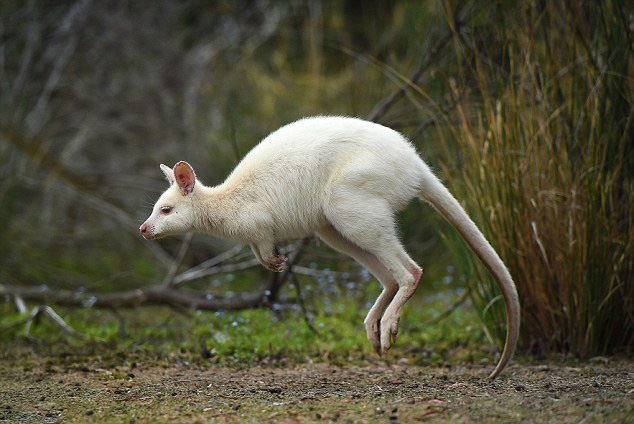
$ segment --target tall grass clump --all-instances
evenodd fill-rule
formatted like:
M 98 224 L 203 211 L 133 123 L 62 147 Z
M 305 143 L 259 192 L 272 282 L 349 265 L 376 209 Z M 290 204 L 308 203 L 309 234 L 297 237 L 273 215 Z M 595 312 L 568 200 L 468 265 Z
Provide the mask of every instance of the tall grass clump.
M 518 287 L 522 309 L 521 341 L 525 349 L 535 352 L 568 352 L 581 356 L 630 351 L 634 343 L 634 120 L 634 16 L 618 1 L 572 3 L 558 0 L 523 6 L 522 14 L 500 12 L 489 43 L 462 36 L 464 65 L 460 80 L 451 84 L 455 108 L 451 114 L 449 143 L 459 151 L 445 151 L 444 165 L 448 181 L 507 264 Z M 476 274 L 485 284 L 474 285 L 474 298 L 491 334 L 501 340 L 505 330 L 503 306 L 494 283 L 477 264 Z M 475 266 L 464 255 L 463 267 Z M 465 250 L 456 239 L 454 248 Z

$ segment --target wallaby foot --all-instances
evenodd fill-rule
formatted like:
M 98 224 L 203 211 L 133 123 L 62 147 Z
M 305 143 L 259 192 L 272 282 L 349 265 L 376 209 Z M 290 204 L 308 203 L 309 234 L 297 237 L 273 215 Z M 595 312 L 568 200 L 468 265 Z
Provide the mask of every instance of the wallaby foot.
M 367 320 L 364 322 L 368 339 L 375 352 L 379 355 L 381 355 L 381 348 L 379 322 L 378 320 L 368 321 Z

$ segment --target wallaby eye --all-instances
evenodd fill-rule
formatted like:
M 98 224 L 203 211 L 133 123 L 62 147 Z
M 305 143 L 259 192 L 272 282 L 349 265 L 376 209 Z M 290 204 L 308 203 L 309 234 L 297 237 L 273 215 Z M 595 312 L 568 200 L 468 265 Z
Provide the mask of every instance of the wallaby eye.
M 166 215 L 172 212 L 173 208 L 174 207 L 168 206 L 164 206 L 160 208 L 161 214 Z

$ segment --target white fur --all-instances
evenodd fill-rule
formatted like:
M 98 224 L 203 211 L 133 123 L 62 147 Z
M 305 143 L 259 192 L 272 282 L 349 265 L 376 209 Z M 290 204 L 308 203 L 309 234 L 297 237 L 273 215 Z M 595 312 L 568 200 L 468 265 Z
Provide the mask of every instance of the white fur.
M 496 377 L 512 356 L 519 329 L 519 306 L 514 284 L 502 261 L 459 204 L 420 158 L 411 144 L 399 133 L 378 124 L 347 117 L 316 117 L 303 119 L 283 127 L 272 133 L 248 153 L 224 182 L 216 187 L 206 187 L 196 180 L 193 192 L 186 195 L 169 167 L 161 166 L 171 185 L 158 200 L 151 215 L 141 228 L 146 238 L 154 238 L 190 231 L 198 231 L 249 244 L 262 264 L 269 269 L 280 272 L 286 259 L 274 255 L 274 242 L 316 234 L 335 249 L 353 257 L 369 269 L 385 288 L 369 312 L 365 322 L 368 338 L 376 350 L 386 352 L 397 333 L 400 311 L 417 286 L 423 272 L 409 257 L 398 240 L 393 215 L 416 196 L 431 203 L 455 226 L 493 274 L 499 284 L 507 305 L 508 334 L 502 358 L 491 376 Z M 170 214 L 160 213 L 163 206 L 173 207 Z

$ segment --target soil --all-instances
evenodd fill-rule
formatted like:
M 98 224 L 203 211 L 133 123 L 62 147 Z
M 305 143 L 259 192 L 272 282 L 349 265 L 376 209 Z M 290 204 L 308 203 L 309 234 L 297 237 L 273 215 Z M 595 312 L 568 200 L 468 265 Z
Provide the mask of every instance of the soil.
M 0 422 L 40 423 L 69 422 L 216 422 L 220 423 L 267 422 L 288 424 L 338 422 L 342 423 L 475 422 L 491 421 L 579 423 L 634 422 L 634 361 L 606 359 L 574 366 L 551 364 L 513 364 L 494 382 L 487 381 L 486 374 L 490 367 L 473 366 L 425 367 L 402 364 L 337 365 L 330 363 L 305 364 L 282 367 L 256 366 L 239 369 L 215 365 L 190 364 L 185 361 L 170 361 L 148 365 L 123 360 L 104 369 L 98 358 L 91 362 L 32 359 L 15 362 L 0 360 Z

